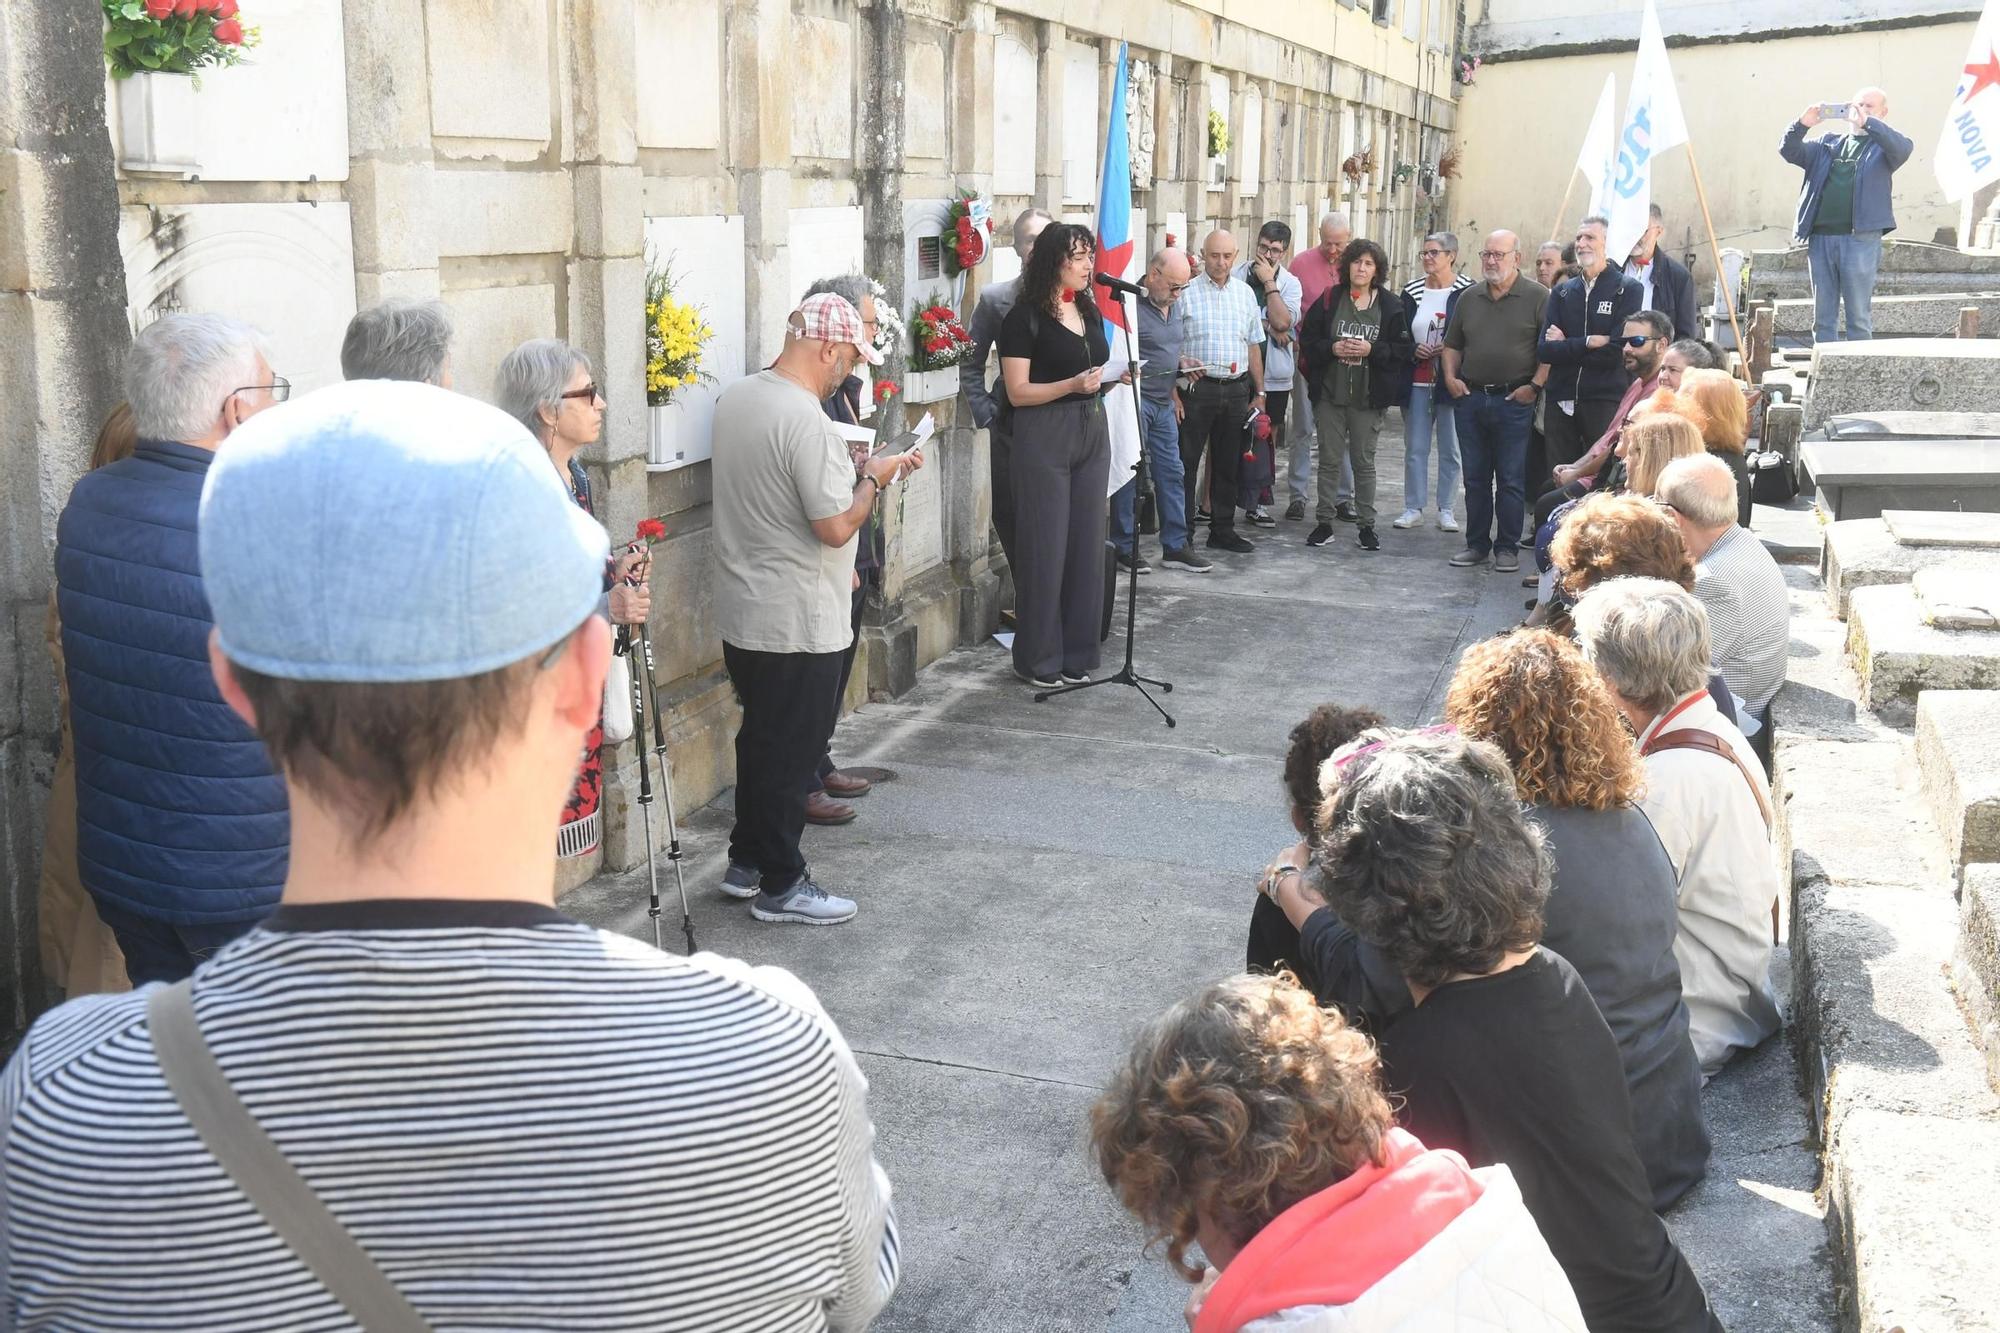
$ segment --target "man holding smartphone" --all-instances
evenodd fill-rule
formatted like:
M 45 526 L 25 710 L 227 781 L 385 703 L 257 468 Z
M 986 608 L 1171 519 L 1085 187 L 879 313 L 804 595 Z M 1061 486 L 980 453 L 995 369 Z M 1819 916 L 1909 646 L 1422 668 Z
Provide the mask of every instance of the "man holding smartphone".
M 1807 245 L 1815 305 L 1815 343 L 1872 338 L 1871 304 L 1884 234 L 1894 229 L 1891 175 L 1911 156 L 1912 141 L 1886 124 L 1887 98 L 1880 88 L 1860 90 L 1848 105 L 1825 103 L 1809 106 L 1789 128 L 1781 144 L 1781 157 L 1805 171 L 1794 234 Z M 1825 119 L 1846 119 L 1853 127 L 1852 133 L 1829 135 L 1808 143 L 1806 133 Z M 1844 332 L 1839 324 L 1842 306 L 1845 310 Z

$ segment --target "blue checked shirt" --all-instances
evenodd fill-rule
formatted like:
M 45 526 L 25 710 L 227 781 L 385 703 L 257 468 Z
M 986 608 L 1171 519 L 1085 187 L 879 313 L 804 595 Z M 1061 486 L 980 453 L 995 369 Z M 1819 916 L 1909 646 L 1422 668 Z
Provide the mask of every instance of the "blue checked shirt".
M 1219 287 L 1204 273 L 1199 273 L 1179 297 L 1179 311 L 1185 331 L 1183 355 L 1200 361 L 1210 378 L 1226 379 L 1250 373 L 1249 347 L 1265 343 L 1261 308 L 1247 284 L 1232 277 L 1225 286 Z M 1226 367 L 1237 366 L 1233 375 Z

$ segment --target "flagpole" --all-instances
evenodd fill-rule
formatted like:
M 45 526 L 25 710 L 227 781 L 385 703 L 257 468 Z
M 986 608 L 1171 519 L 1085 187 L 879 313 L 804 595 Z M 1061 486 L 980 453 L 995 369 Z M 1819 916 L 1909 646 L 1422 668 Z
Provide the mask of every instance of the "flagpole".
M 1574 183 L 1579 172 L 1573 167 L 1568 179 L 1556 219 L 1546 235 L 1546 239 L 1560 240 L 1564 234 L 1562 229 Z
M 1749 350 L 1743 340 L 1733 294 L 1725 278 L 1716 234 L 1691 138 L 1685 144 L 1698 200 L 1716 269 L 1717 287 L 1721 291 L 1737 351 L 1739 371 L 1747 378 L 1747 358 Z

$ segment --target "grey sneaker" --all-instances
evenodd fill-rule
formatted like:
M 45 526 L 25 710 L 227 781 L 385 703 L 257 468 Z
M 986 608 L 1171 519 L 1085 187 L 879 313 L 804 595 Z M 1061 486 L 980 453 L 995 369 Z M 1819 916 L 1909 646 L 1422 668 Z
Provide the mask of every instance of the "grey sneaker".
M 815 925 L 830 925 L 848 921 L 856 915 L 857 905 L 851 900 L 832 895 L 812 882 L 809 875 L 803 875 L 793 886 L 779 895 L 759 893 L 752 902 L 750 911 L 755 919 L 766 922 L 788 922 Z
M 756 868 L 740 865 L 731 861 L 719 886 L 723 893 L 739 899 L 752 899 L 758 895 L 760 874 Z
M 1517 550 L 1495 550 L 1493 558 L 1493 567 L 1495 571 L 1503 573 L 1513 573 L 1519 570 L 1519 555 Z

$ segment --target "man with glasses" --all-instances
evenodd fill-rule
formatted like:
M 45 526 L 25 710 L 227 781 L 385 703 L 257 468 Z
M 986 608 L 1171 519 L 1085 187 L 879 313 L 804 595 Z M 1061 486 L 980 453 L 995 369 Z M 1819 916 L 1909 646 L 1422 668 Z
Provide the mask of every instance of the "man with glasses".
M 120 943 L 133 984 L 178 980 L 270 912 L 278 902 L 288 863 L 289 817 L 285 789 L 258 738 L 221 698 L 207 664 L 211 617 L 198 548 L 198 518 L 204 483 L 217 452 L 249 418 L 289 396 L 290 384 L 272 372 L 257 333 L 235 320 L 215 315 L 168 315 L 138 333 L 127 359 L 127 392 L 139 439 L 133 455 L 80 478 L 59 520 L 55 570 L 75 744 L 79 876 Z M 283 585 L 290 556 L 281 543 L 269 552 L 272 579 Z
M 1290 226 L 1274 219 L 1260 227 L 1254 258 L 1238 265 L 1233 276 L 1247 284 L 1259 301 L 1265 336 L 1263 384 L 1271 432 L 1268 440 L 1249 439 L 1242 475 L 1239 480 L 1239 500 L 1249 520 L 1258 527 L 1273 528 L 1277 523 L 1268 506 L 1273 502 L 1278 447 L 1285 434 L 1288 402 L 1296 367 L 1296 329 L 1304 312 L 1303 287 L 1285 265 L 1292 237 Z
M 1175 379 L 1185 340 L 1176 303 L 1192 279 L 1192 262 L 1183 250 L 1168 247 L 1154 253 L 1142 282 L 1148 296 L 1137 304 L 1137 341 L 1142 362 L 1140 404 L 1144 429 L 1143 442 L 1160 521 L 1162 564 L 1193 573 L 1208 573 L 1212 564 L 1192 549 L 1179 436 L 1183 406 Z M 1111 525 L 1112 540 L 1122 567 L 1148 573 L 1150 567 L 1137 550 L 1135 509 L 1137 476 L 1113 494 Z
M 1625 322 L 1618 342 L 1623 370 L 1633 378 L 1616 406 L 1610 425 L 1575 463 L 1554 468 L 1554 480 L 1564 489 L 1586 477 L 1594 477 L 1614 449 L 1631 412 L 1658 389 L 1666 351 L 1675 338 L 1675 328 L 1670 318 L 1660 311 L 1642 309 Z M 1547 514 L 1538 512 L 1544 522 Z
M 1483 566 L 1490 557 L 1496 571 L 1517 571 L 1524 516 L 1526 455 L 1536 399 L 1550 368 L 1538 360 L 1537 346 L 1548 290 L 1520 272 L 1521 248 L 1516 234 L 1503 230 L 1489 234 L 1480 253 L 1483 282 L 1464 291 L 1454 305 L 1439 355 L 1441 379 L 1450 398 L 1464 471 L 1466 548 L 1449 560 L 1454 568 Z
M 1262 354 L 1265 341 L 1262 305 L 1247 285 L 1233 276 L 1238 244 L 1229 232 L 1219 229 L 1210 233 L 1202 246 L 1202 273 L 1182 293 L 1179 305 L 1186 343 L 1179 368 L 1185 381 L 1181 444 L 1189 509 L 1197 509 L 1202 496 L 1201 463 L 1205 451 L 1210 465 L 1208 495 L 1212 508 L 1207 546 L 1243 554 L 1255 548 L 1235 531 L 1239 472 L 1249 414 L 1265 407 Z

